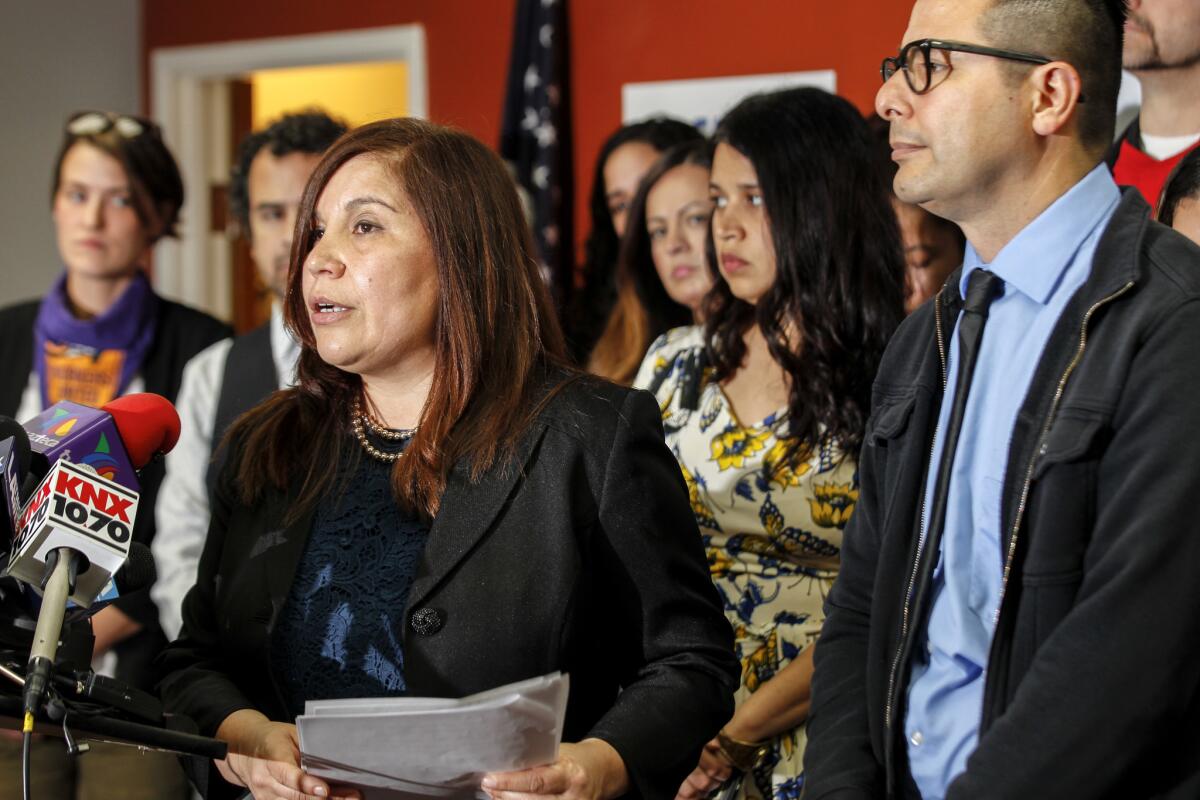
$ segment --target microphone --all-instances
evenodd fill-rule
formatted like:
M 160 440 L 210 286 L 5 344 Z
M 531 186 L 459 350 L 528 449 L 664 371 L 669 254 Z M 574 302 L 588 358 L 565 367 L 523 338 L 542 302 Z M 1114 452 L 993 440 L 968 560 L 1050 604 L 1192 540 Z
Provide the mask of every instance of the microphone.
M 127 558 L 137 509 L 139 488 L 135 472 L 155 456 L 167 452 L 178 439 L 180 424 L 176 410 L 164 397 L 147 394 L 119 398 L 99 410 L 62 400 L 24 424 L 32 446 L 35 470 L 46 464 L 45 476 L 20 515 L 11 556 L 5 573 L 42 589 L 43 599 L 31 648 L 24 695 L 25 727 L 31 730 L 33 717 L 48 682 L 69 600 L 82 607 L 89 607 Z
M 73 553 L 67 594 L 61 599 L 64 604 L 68 597 L 78 605 L 87 606 L 100 594 L 109 579 L 121 566 L 129 549 L 138 503 L 138 493 L 98 475 L 86 465 L 75 464 L 64 458 L 55 462 L 22 511 L 5 574 L 37 587 L 48 580 L 44 577 L 60 563 L 53 554 L 64 548 Z
M 119 397 L 101 407 L 111 416 L 117 428 L 120 439 L 135 469 L 140 470 L 152 460 L 171 451 L 178 442 L 181 431 L 181 422 L 176 410 L 169 400 L 159 395 L 151 393 L 137 393 Z
M 89 619 L 97 613 L 121 598 L 149 588 L 157 578 L 156 565 L 150 548 L 140 542 L 132 541 L 125 561 L 107 582 L 94 600 L 88 606 L 82 606 L 68 599 L 64 618 L 66 622 Z M 34 614 L 38 613 L 42 605 L 42 601 L 37 594 L 31 592 L 26 595 L 23 607 Z
M 61 673 L 65 665 L 70 669 L 86 671 L 91 661 L 94 642 L 89 621 L 96 613 L 110 605 L 117 599 L 147 589 L 156 580 L 156 570 L 150 549 L 139 542 L 132 542 L 126 562 L 112 577 L 91 606 L 81 607 L 69 601 L 55 656 L 56 671 Z M 31 647 L 40 610 L 43 604 L 41 598 L 26 586 L 12 578 L 0 578 L 0 653 L 6 650 L 28 653 Z
M 125 562 L 112 577 L 92 603 L 85 607 L 70 601 L 65 616 L 66 622 L 89 618 L 121 597 L 146 590 L 153 584 L 157 577 L 156 566 L 150 548 L 139 542 L 134 541 L 130 545 Z
M 180 428 L 179 416 L 170 402 L 157 394 L 135 394 L 116 399 L 99 410 L 62 400 L 24 424 L 32 447 L 33 474 L 42 479 L 19 515 L 9 563 L 4 573 L 31 584 L 42 584 L 48 571 L 48 554 L 60 547 L 70 547 L 85 559 L 76 566 L 68 597 L 78 606 L 89 606 L 103 590 L 107 581 L 125 560 L 136 514 L 140 486 L 135 471 L 176 444 Z
M 29 470 L 30 458 L 30 446 L 28 436 L 24 428 L 18 423 L 10 418 L 0 416 L 0 483 L 0 494 L 3 498 L 0 503 L 0 559 L 7 560 L 7 548 L 16 534 L 16 522 L 21 510 L 20 487 Z
M 97 409 L 66 401 L 56 403 L 22 425 L 28 434 L 33 454 L 31 468 L 38 477 L 44 476 L 54 462 L 63 458 L 76 463 L 90 465 L 103 478 L 117 482 L 134 491 L 138 490 L 135 471 L 143 468 L 155 457 L 170 451 L 177 442 L 180 432 L 179 416 L 170 401 L 158 394 L 140 393 L 120 397 Z

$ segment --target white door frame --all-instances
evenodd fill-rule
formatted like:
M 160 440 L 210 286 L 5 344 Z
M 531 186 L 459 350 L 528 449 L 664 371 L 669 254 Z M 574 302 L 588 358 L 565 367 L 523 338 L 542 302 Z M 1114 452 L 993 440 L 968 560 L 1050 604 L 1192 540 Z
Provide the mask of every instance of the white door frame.
M 218 111 L 205 88 L 206 82 L 234 78 L 256 70 L 326 64 L 377 61 L 406 61 L 409 69 L 408 102 L 411 117 L 427 116 L 427 85 L 424 29 L 420 24 L 157 49 L 151 55 L 151 110 L 180 166 L 189 200 L 181 217 L 178 239 L 164 239 L 156 247 L 154 275 L 158 292 L 227 319 L 231 315 L 227 255 L 223 267 L 211 241 L 208 190 L 214 146 L 224 146 L 213 142 L 213 114 Z

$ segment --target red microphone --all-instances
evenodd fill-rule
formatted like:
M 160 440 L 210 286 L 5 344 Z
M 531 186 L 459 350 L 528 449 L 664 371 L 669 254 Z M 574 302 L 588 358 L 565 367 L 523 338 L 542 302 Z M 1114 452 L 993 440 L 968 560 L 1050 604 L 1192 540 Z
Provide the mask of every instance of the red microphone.
M 117 428 L 128 458 L 135 469 L 140 470 L 156 456 L 164 455 L 175 446 L 179 439 L 181 426 L 179 415 L 170 401 L 160 395 L 149 393 L 136 393 L 118 397 L 100 408 L 110 415 Z

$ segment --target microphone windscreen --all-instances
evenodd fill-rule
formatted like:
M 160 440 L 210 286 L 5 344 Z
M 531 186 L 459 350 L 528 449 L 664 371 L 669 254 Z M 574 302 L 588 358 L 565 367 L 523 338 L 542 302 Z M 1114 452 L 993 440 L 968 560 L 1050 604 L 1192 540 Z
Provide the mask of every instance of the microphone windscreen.
M 135 393 L 116 398 L 102 407 L 112 418 L 117 428 L 129 459 L 135 469 L 142 469 L 154 456 L 169 452 L 177 443 L 180 433 L 180 419 L 173 405 L 165 397 L 150 393 Z
M 113 577 L 119 592 L 124 595 L 149 587 L 156 579 L 156 566 L 150 549 L 139 542 L 132 542 L 124 563 Z
M 14 441 L 13 454 L 15 460 L 16 472 L 22 481 L 29 471 L 31 455 L 31 448 L 28 434 L 23 425 L 8 417 L 0 416 L 0 442 L 12 437 Z

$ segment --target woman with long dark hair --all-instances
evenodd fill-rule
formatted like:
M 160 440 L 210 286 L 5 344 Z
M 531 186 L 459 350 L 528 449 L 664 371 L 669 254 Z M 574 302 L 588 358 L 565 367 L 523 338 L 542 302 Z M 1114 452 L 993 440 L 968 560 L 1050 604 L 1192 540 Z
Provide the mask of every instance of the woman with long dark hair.
M 707 193 L 712 149 L 708 141 L 700 140 L 675 146 L 663 154 L 644 177 L 630 207 L 630 223 L 623 238 L 617 270 L 617 299 L 602 335 L 588 361 L 588 371 L 627 386 L 632 381 L 650 344 L 669 329 L 698 322 L 702 320 L 701 303 L 714 282 L 707 263 L 706 245 L 712 205 Z
M 330 793 L 330 785 L 299 768 L 294 719 L 310 699 L 407 695 L 457 697 L 555 671 L 569 672 L 571 683 L 559 760 L 541 768 L 487 776 L 481 787 L 497 797 L 551 794 L 578 800 L 606 799 L 634 791 L 645 797 L 670 798 L 703 745 L 730 712 L 737 667 L 676 464 L 661 439 L 661 424 L 652 398 L 565 369 L 565 350 L 511 178 L 495 153 L 465 134 L 410 118 L 358 127 L 333 145 L 313 173 L 300 203 L 284 315 L 301 346 L 296 387 L 277 392 L 236 422 L 227 437 L 229 453 L 214 495 L 213 520 L 194 586 L 183 604 L 183 632 L 162 657 L 164 704 L 230 744 L 208 797 L 235 796 L 234 785 L 248 787 L 256 799 Z
M 750 97 L 731 110 L 718 127 L 711 179 L 713 263 L 721 278 L 705 300 L 705 325 L 670 331 L 649 350 L 635 385 L 653 390 L 659 400 L 668 442 L 681 466 L 709 558 L 710 571 L 734 630 L 743 675 L 735 714 L 705 749 L 697 768 L 679 790 L 682 798 L 702 797 L 725 780 L 739 781 L 737 796 L 794 799 L 803 783 L 802 762 L 812 671 L 812 651 L 823 621 L 823 600 L 836 575 L 842 531 L 853 511 L 858 491 L 855 461 L 867 418 L 873 377 L 886 343 L 903 315 L 903 264 L 897 223 L 866 124 L 849 102 L 816 89 L 795 89 Z
M 641 180 L 657 158 L 668 149 L 678 144 L 703 139 L 701 132 L 687 123 L 669 118 L 654 118 L 622 126 L 605 141 L 596 160 L 589 203 L 590 229 L 585 244 L 585 256 L 582 272 L 582 286 L 575 296 L 565 325 L 570 353 L 578 363 L 584 363 L 602 333 L 616 299 L 616 270 L 621 238 L 624 234 L 631 204 Z

